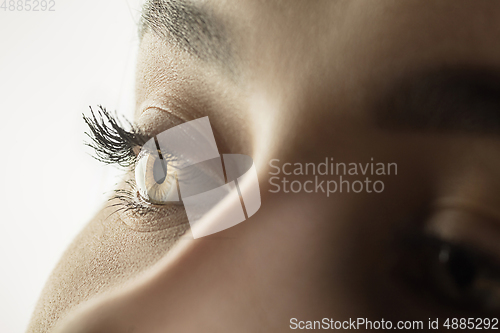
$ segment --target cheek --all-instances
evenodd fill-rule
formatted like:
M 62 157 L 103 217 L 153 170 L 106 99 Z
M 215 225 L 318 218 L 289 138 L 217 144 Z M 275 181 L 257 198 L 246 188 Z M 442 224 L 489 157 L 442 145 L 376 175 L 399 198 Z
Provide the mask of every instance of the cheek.
M 85 228 L 68 248 L 53 271 L 45 287 L 30 326 L 35 331 L 41 330 L 48 331 L 76 306 L 103 292 L 110 290 L 135 276 L 158 261 L 168 250 L 172 245 L 188 228 L 189 224 L 183 224 L 166 229 L 152 232 L 142 232 L 133 230 L 120 219 L 118 213 L 110 215 L 115 208 L 102 210 Z
M 150 276 L 137 280 L 129 288 L 118 290 L 116 294 L 82 313 L 68 327 L 79 325 L 88 328 L 87 323 L 93 321 L 92 328 L 107 329 L 114 333 L 134 325 L 138 331 L 153 331 L 161 327 L 167 331 L 199 331 L 198 324 L 203 323 L 204 327 L 216 327 L 222 323 L 227 331 L 238 331 L 238 327 L 252 328 L 280 326 L 299 314 L 305 318 L 328 317 L 335 316 L 341 318 L 353 313 L 364 315 L 368 313 L 360 308 L 359 296 L 360 284 L 366 281 L 354 278 L 352 282 L 353 273 L 363 276 L 367 276 L 367 271 L 356 271 L 367 259 L 351 250 L 353 244 L 362 247 L 356 234 L 350 233 L 349 223 L 360 223 L 346 215 L 347 211 L 334 200 L 314 195 L 264 195 L 262 208 L 250 219 L 222 232 L 186 243 L 169 261 L 163 261 Z

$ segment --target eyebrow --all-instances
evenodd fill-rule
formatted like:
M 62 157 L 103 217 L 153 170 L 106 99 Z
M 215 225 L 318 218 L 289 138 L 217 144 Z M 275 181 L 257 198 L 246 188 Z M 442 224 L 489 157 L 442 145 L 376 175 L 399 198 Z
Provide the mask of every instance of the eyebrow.
M 459 132 L 481 134 L 500 134 L 500 75 L 490 69 L 452 69 L 432 71 L 422 75 L 401 80 L 401 82 L 397 82 L 396 87 L 377 107 L 375 114 L 377 124 L 383 128 L 396 129 L 406 129 L 418 131 L 437 132 Z
M 213 62 L 224 65 L 224 67 L 231 67 L 232 61 L 230 42 L 221 19 L 217 17 L 207 7 L 202 5 L 198 6 L 188 1 L 176 0 L 147 0 L 143 7 L 142 12 L 141 21 L 139 27 L 139 35 L 141 39 L 147 32 L 152 32 L 162 38 L 192 55 L 204 61 Z

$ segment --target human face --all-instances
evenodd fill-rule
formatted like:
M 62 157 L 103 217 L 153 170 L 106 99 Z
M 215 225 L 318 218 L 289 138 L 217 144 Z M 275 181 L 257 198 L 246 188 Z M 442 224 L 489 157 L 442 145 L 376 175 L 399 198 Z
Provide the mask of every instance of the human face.
M 500 44 L 499 1 L 298 1 L 276 2 L 230 0 L 214 2 L 167 3 L 161 12 L 172 16 L 162 23 L 152 14 L 142 36 L 137 69 L 137 125 L 150 136 L 183 122 L 209 116 L 220 152 L 252 155 L 259 175 L 262 205 L 258 213 L 248 221 L 208 237 L 192 240 L 183 207 L 171 206 L 141 216 L 131 211 L 110 215 L 112 208 L 103 209 L 70 246 L 49 280 L 30 327 L 32 331 L 46 330 L 65 318 L 59 332 L 224 332 L 287 331 L 297 323 L 330 318 L 341 321 L 351 318 L 422 321 L 426 329 L 429 319 L 440 318 L 440 330 L 446 318 L 492 318 L 499 314 L 497 295 L 500 219 L 500 143 L 498 139 L 500 95 Z M 326 159 L 363 166 L 372 161 L 397 165 L 397 173 L 371 176 L 383 180 L 383 191 L 334 192 L 327 194 L 316 190 L 292 192 L 283 188 L 284 172 L 295 171 L 295 163 L 320 165 Z M 304 184 L 315 176 L 290 173 L 286 180 Z M 346 173 L 343 178 L 351 183 L 366 177 Z M 280 168 L 278 183 L 270 177 Z

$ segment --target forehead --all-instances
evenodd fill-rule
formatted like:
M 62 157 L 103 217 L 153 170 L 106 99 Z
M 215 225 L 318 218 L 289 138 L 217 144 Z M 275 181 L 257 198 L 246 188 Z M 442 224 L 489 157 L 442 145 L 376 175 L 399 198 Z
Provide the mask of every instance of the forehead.
M 360 99 L 377 94 L 400 78 L 416 72 L 449 67 L 467 66 L 498 69 L 500 62 L 500 45 L 497 41 L 500 36 L 500 2 L 443 0 L 439 1 L 365 1 L 361 0 L 337 1 L 254 1 L 240 0 L 210 1 L 179 1 L 155 0 L 146 8 L 138 72 L 138 101 L 151 90 L 169 87 L 173 90 L 197 86 L 209 79 L 212 91 L 214 85 L 224 89 L 232 96 L 239 94 L 233 89 L 260 89 L 267 94 L 295 96 L 299 99 L 305 96 L 334 96 L 337 91 L 337 102 L 346 98 Z M 206 93 L 195 89 L 197 95 Z
M 438 41 L 445 39 L 450 41 L 456 37 L 470 41 L 471 36 L 475 40 L 486 38 L 476 33 L 489 34 L 498 32 L 497 19 L 500 7 L 499 2 L 479 1 L 455 1 L 451 0 L 435 1 L 384 1 L 370 2 L 359 0 L 295 1 L 266 1 L 232 0 L 216 1 L 148 0 L 144 9 L 140 35 L 151 32 L 161 36 L 172 44 L 187 50 L 201 58 L 213 60 L 217 58 L 225 61 L 230 60 L 230 54 L 249 44 L 255 50 L 263 50 L 269 41 L 281 46 L 293 49 L 299 54 L 308 53 L 312 56 L 315 52 L 333 46 L 340 41 L 341 37 L 345 39 L 358 38 L 362 35 L 369 37 L 381 37 L 368 42 L 368 37 L 360 40 L 366 46 L 373 44 L 387 44 L 391 41 L 421 42 L 429 39 Z

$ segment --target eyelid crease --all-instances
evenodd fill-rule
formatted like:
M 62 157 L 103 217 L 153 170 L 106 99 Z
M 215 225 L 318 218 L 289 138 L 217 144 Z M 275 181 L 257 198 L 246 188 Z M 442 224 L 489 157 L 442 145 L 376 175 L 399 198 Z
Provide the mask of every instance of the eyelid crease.
M 176 101 L 174 97 L 169 96 L 167 101 L 163 102 L 160 100 L 155 100 L 153 101 L 149 99 L 143 102 L 138 109 L 139 111 L 136 124 L 148 134 L 149 139 L 168 129 L 176 126 L 196 119 L 188 110 L 192 108 L 192 107 L 187 108 L 186 105 Z
M 500 225 L 500 212 L 481 204 L 480 203 L 468 200 L 451 198 L 443 198 L 432 205 L 437 209 L 449 209 L 460 210 L 476 215 L 480 216 L 489 220 L 496 220 Z

